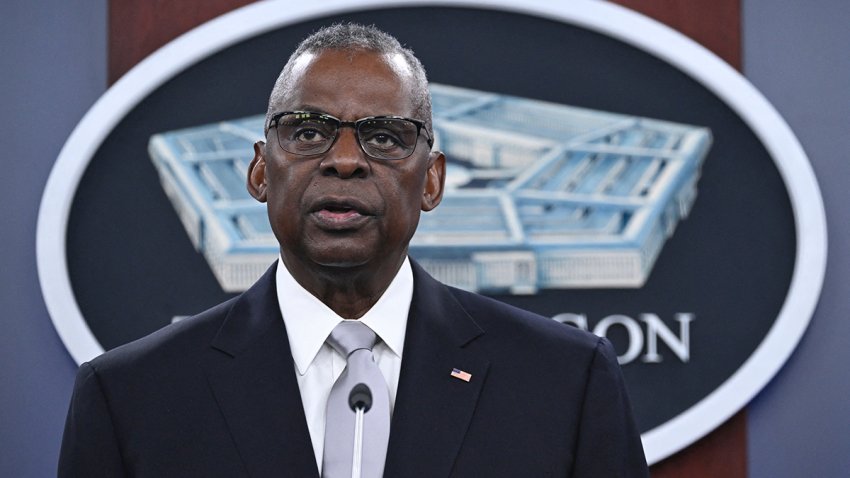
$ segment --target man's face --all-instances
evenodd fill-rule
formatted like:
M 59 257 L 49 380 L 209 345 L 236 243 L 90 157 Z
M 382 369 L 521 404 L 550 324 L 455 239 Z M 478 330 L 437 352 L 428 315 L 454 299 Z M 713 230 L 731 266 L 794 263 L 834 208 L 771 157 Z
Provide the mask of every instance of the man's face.
M 341 127 L 335 142 L 329 151 L 320 155 L 302 156 L 281 150 L 274 127 L 268 131 L 266 142 L 255 145 L 255 157 L 249 172 L 248 187 L 254 198 L 268 203 L 268 214 L 272 228 L 280 244 L 284 260 L 290 269 L 315 266 L 352 267 L 398 266 L 418 223 L 420 210 L 430 210 L 439 203 L 442 193 L 445 163 L 442 153 L 430 152 L 423 130 L 412 155 L 400 160 L 375 159 L 367 155 L 359 145 L 353 128 Z M 343 121 L 352 121 L 369 116 L 388 115 L 416 118 L 409 88 L 410 75 L 405 63 L 374 53 L 330 50 L 315 56 L 307 54 L 297 59 L 291 81 L 291 92 L 274 108 L 274 112 L 307 111 L 329 114 Z

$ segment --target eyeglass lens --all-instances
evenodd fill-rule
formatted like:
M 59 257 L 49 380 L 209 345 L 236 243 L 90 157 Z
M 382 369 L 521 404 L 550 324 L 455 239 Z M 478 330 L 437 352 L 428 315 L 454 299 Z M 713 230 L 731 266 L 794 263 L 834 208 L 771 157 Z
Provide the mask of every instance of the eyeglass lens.
M 311 113 L 289 113 L 278 118 L 276 129 L 280 146 L 285 151 L 300 155 L 312 155 L 325 153 L 330 149 L 341 125 L 351 125 L 351 123 L 341 123 L 333 117 Z M 374 118 L 361 120 L 354 123 L 358 140 L 362 148 L 369 156 L 381 159 L 402 159 L 408 157 L 415 149 L 419 131 L 418 126 L 411 121 L 399 118 Z

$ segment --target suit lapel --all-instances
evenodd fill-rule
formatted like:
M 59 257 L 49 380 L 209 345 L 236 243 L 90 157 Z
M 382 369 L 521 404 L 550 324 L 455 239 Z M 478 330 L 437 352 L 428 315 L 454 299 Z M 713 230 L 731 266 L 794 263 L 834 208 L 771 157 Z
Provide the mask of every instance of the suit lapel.
M 219 407 L 250 476 L 288 476 L 319 477 L 295 374 L 293 362 L 284 324 L 277 301 L 274 279 L 275 269 L 273 265 L 254 286 L 236 299 L 212 345 L 205 367 L 209 383 Z
M 489 367 L 489 360 L 469 345 L 484 333 L 457 301 L 447 288 L 430 277 L 411 260 L 414 272 L 414 293 L 408 320 L 399 386 L 393 415 L 385 476 L 404 476 L 414 469 L 419 476 L 445 477 L 449 475 L 472 416 Z M 469 382 L 450 376 L 454 367 L 472 375 Z

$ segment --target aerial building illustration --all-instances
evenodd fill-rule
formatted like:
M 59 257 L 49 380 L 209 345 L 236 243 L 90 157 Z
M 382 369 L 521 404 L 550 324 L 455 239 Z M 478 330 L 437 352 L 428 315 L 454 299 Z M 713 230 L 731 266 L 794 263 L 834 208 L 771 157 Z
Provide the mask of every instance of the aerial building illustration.
M 447 153 L 447 190 L 441 204 L 433 212 L 423 213 L 409 250 L 411 255 L 438 280 L 471 291 L 530 294 L 544 288 L 641 287 L 646 281 L 661 250 L 681 219 L 686 218 L 695 200 L 701 167 L 711 145 L 711 133 L 707 128 L 604 112 L 432 83 L 435 148 Z M 203 254 L 224 291 L 235 292 L 247 289 L 278 256 L 278 245 L 269 225 L 264 205 L 250 198 L 244 184 L 255 141 L 263 138 L 264 115 L 153 135 L 148 150 L 167 194 L 196 249 Z

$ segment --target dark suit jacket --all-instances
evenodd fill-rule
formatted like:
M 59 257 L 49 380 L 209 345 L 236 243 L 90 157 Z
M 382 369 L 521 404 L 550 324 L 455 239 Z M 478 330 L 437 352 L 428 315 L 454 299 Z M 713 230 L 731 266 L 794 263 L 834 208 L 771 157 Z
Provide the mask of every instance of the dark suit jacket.
M 647 476 L 645 460 L 616 358 L 609 342 L 574 328 L 492 300 L 442 285 L 413 263 L 414 288 L 385 472 L 386 477 L 590 477 L 599 478 Z M 285 328 L 276 298 L 274 265 L 252 288 L 236 298 L 107 353 L 80 367 L 66 424 L 59 465 L 59 477 L 318 477 Z M 450 376 L 453 367 L 471 373 L 469 383 Z

